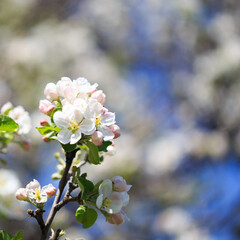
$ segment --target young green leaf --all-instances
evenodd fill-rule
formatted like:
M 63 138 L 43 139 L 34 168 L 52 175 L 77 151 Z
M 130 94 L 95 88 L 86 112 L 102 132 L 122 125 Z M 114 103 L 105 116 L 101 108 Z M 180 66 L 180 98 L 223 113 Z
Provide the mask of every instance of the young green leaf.
M 89 150 L 89 157 L 88 155 L 89 162 L 96 165 L 100 163 L 99 154 L 98 155 L 98 150 L 97 146 L 90 142 L 87 142 L 86 144 Z
M 19 129 L 19 125 L 11 118 L 5 115 L 0 115 L 0 131 L 17 131 Z
M 98 146 L 99 153 L 100 151 L 107 152 L 107 147 L 111 145 L 113 143 L 110 141 L 103 141 L 102 145 Z
M 53 132 L 59 132 L 60 130 L 61 129 L 57 127 L 47 126 L 43 126 L 41 127 L 36 127 L 36 128 L 39 132 L 41 135 L 45 135 L 50 133 Z
M 76 220 L 82 224 L 85 229 L 90 227 L 94 224 L 96 220 L 98 215 L 96 211 L 92 208 L 88 208 L 87 206 L 80 206 L 76 212 Z
M 89 192 L 91 192 L 94 188 L 94 184 L 90 181 L 80 176 L 79 178 L 78 176 L 78 179 L 82 186 L 83 184 L 84 188 L 84 191 L 88 193 Z
M 63 149 L 66 151 L 64 152 L 70 152 L 76 149 L 77 145 L 76 144 L 72 144 L 68 143 L 69 144 L 61 144 Z
M 17 232 L 16 235 L 11 239 L 14 240 L 23 240 L 23 236 L 22 231 Z
M 0 232 L 0 240 L 11 240 L 12 238 L 12 236 L 8 233 L 2 230 Z

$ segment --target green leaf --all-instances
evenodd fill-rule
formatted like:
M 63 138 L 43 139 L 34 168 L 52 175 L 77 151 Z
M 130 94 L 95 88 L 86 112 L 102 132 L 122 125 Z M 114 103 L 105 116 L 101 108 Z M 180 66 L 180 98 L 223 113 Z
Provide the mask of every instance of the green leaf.
M 88 158 L 90 163 L 94 164 L 96 165 L 100 163 L 99 154 L 98 155 L 98 150 L 97 146 L 90 142 L 87 142 L 86 144 L 89 149 L 89 156 Z
M 0 131 L 17 131 L 19 129 L 19 125 L 11 118 L 5 115 L 0 115 Z
M 45 135 L 53 132 L 59 132 L 61 129 L 57 127 L 47 126 L 43 126 L 41 127 L 36 127 L 36 128 L 39 132 L 41 135 Z
M 94 185 L 91 181 L 84 178 L 80 176 L 79 178 L 78 176 L 78 179 L 82 186 L 83 184 L 84 188 L 84 191 L 88 193 L 89 192 L 90 192 L 94 189 Z
M 66 151 L 64 152 L 70 152 L 76 149 L 77 145 L 78 144 L 73 144 L 67 143 L 69 144 L 61 144 L 63 149 Z
M 103 181 L 104 180 L 100 180 L 97 184 L 95 184 L 93 191 L 97 191 L 97 193 L 100 185 Z
M 98 216 L 97 212 L 92 208 L 87 208 L 89 207 L 83 206 L 86 208 L 81 208 L 82 207 L 81 205 L 79 210 L 79 207 L 78 209 L 76 213 L 76 220 L 81 223 L 82 223 L 84 229 L 91 227 L 95 222 Z
M 0 232 L 0 240 L 11 240 L 12 238 L 12 236 L 8 233 L 2 230 Z
M 17 233 L 16 234 L 12 239 L 13 240 L 23 240 L 23 235 L 22 231 L 20 231 Z
M 113 143 L 110 141 L 103 141 L 102 145 L 100 146 L 98 146 L 98 150 L 100 151 L 107 152 L 107 147 L 111 145 Z

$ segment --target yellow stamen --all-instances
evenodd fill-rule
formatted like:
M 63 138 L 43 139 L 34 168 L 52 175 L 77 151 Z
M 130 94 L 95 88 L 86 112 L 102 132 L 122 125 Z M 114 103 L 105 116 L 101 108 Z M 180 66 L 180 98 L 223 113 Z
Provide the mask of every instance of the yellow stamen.
M 41 189 L 37 189 L 39 188 L 35 189 L 35 194 L 34 199 L 37 200 L 41 200 Z
M 94 117 L 95 123 L 96 128 L 97 127 L 101 125 L 102 121 L 103 120 L 99 117 L 97 117 L 96 113 Z
M 105 199 L 103 203 L 104 206 L 109 207 L 113 202 L 111 200 L 107 199 Z

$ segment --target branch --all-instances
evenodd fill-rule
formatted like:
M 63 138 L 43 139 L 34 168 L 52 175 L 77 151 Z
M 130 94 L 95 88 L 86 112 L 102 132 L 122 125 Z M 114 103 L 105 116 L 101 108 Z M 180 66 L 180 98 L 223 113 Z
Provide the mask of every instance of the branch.
M 57 229 L 54 234 L 52 238 L 50 239 L 53 240 L 57 240 L 60 234 L 61 230 L 62 229 Z
M 44 212 L 46 211 L 38 208 L 34 211 L 36 212 L 32 211 L 34 210 L 28 209 L 27 212 L 30 217 L 34 217 L 37 221 L 43 233 L 44 231 L 45 225 L 43 220 L 43 216 L 42 218 Z
M 56 207 L 60 200 L 64 189 L 69 179 L 69 171 L 71 167 L 72 163 L 73 160 L 78 149 L 75 149 L 74 151 L 66 153 L 66 166 L 62 177 L 59 183 L 59 185 L 58 190 L 51 209 L 47 219 L 46 222 L 46 224 L 44 229 L 42 232 L 41 240 L 45 240 L 47 236 L 49 230 L 53 220 L 56 214 L 59 209 Z

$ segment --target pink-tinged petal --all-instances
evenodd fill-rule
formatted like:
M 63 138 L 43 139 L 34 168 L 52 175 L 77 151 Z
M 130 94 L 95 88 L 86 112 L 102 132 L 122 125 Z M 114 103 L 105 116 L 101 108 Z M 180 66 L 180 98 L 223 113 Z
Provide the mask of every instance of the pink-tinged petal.
M 96 206 L 100 209 L 101 209 L 103 202 L 103 194 L 100 194 L 97 199 L 96 202 Z
M 114 134 L 112 132 L 108 127 L 101 126 L 99 127 L 98 128 L 98 129 L 101 133 L 102 131 L 104 141 L 112 140 L 114 138 Z
M 107 217 L 107 221 L 111 224 L 120 225 L 124 223 L 125 221 L 126 215 L 122 209 L 120 212 L 115 214 L 111 214 L 111 215 Z
M 81 123 L 79 127 L 79 130 L 80 128 L 82 132 L 86 135 L 90 135 L 96 130 L 95 126 L 95 122 L 93 120 L 89 119 L 84 119 Z
M 112 192 L 112 181 L 108 179 L 105 179 L 101 184 L 99 187 L 99 193 L 100 195 L 103 194 L 103 198 L 105 198 L 109 196 Z
M 96 131 L 92 134 L 91 138 L 92 142 L 97 146 L 98 146 L 102 145 L 103 139 L 103 135 L 100 131 Z
M 127 185 L 125 180 L 120 176 L 115 176 L 117 177 L 112 178 L 113 184 L 113 190 L 118 192 L 122 192 L 126 191 Z
M 54 122 L 58 128 L 59 127 L 61 129 L 68 128 L 69 126 L 69 122 L 70 122 L 67 115 L 66 115 L 62 112 L 60 111 L 56 111 L 58 112 L 54 113 L 53 118 Z
M 57 137 L 59 141 L 60 142 L 64 144 L 66 144 L 70 142 L 70 140 L 72 133 L 71 131 L 67 129 L 64 129 L 60 131 L 57 135 Z
M 74 144 L 78 142 L 81 138 L 81 131 L 79 130 L 75 131 L 77 132 L 72 133 L 70 140 L 70 144 Z
M 26 189 L 32 190 L 31 189 L 35 190 L 36 189 L 41 188 L 40 184 L 36 179 L 32 179 L 34 180 L 32 181 L 28 184 L 27 183 Z
M 102 117 L 102 124 L 105 126 L 109 126 L 114 124 L 115 122 L 115 113 L 109 112 L 105 113 L 104 115 L 102 115 L 101 119 Z
M 123 199 L 121 193 L 117 192 L 112 192 L 108 197 L 109 200 L 113 202 L 112 203 L 106 210 L 108 213 L 112 214 L 120 212 L 120 211 L 123 206 Z

